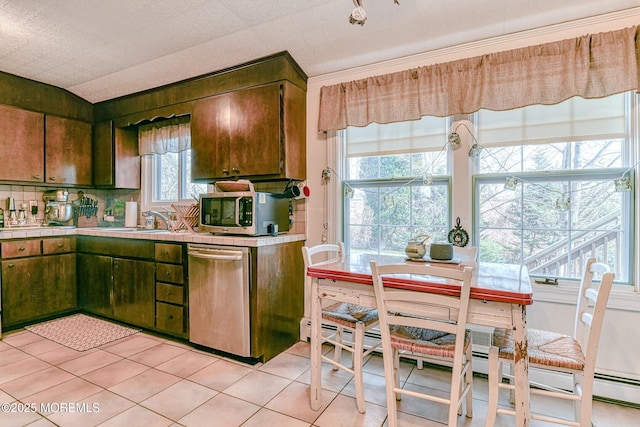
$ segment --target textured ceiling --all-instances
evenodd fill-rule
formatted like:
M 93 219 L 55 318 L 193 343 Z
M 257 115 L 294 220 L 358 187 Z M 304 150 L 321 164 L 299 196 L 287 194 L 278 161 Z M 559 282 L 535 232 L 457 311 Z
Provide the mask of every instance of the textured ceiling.
M 215 71 L 285 50 L 289 51 L 309 77 L 455 45 L 640 6 L 640 0 L 399 0 L 399 6 L 392 0 L 363 0 L 368 19 L 364 26 L 349 24 L 348 18 L 355 5 L 351 0 L 55 0 L 0 0 L 0 70 L 66 89 L 91 102 L 98 102 Z

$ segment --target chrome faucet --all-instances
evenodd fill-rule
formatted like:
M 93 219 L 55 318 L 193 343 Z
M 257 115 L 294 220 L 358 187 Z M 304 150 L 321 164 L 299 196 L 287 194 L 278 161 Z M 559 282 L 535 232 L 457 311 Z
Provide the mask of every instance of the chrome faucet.
M 153 216 L 161 219 L 164 223 L 167 230 L 171 229 L 170 228 L 169 218 L 161 213 L 157 211 L 149 210 L 151 211 L 144 212 L 143 215 L 146 216 L 152 215 Z

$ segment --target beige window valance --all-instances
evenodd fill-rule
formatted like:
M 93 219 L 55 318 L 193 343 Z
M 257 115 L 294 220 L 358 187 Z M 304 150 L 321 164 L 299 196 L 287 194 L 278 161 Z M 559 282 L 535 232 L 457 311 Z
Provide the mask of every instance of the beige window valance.
M 365 126 L 371 123 L 388 123 L 418 119 L 423 116 L 444 117 L 459 114 L 470 114 L 482 109 L 502 111 L 537 104 L 556 104 L 577 95 L 586 98 L 597 98 L 640 88 L 640 35 L 638 25 L 625 29 L 591 35 L 438 64 L 322 87 L 320 95 L 319 131 L 335 131 L 351 126 Z
M 170 152 L 177 153 L 191 148 L 190 143 L 190 121 L 189 115 L 167 119 L 158 120 L 138 127 L 138 139 L 139 151 L 141 155 L 165 154 Z

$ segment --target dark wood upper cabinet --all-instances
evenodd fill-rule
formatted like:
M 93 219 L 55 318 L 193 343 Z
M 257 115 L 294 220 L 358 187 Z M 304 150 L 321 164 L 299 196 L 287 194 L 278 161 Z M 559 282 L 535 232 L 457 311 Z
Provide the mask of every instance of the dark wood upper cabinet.
M 192 167 L 192 180 L 208 182 L 223 179 L 241 177 L 258 181 L 284 179 L 304 180 L 306 176 L 306 145 L 305 140 L 306 92 L 298 87 L 286 81 L 273 83 L 235 91 L 203 99 L 195 103 L 191 119 Z
M 232 176 L 279 175 L 283 170 L 284 154 L 282 148 L 283 136 L 280 131 L 282 118 L 280 112 L 282 103 L 281 94 L 283 87 L 279 84 L 272 84 L 234 92 L 230 95 L 231 101 L 229 115 L 230 123 L 229 128 L 230 132 L 228 166 Z
M 0 181 L 21 181 L 35 183 L 44 183 L 44 164 L 45 160 L 44 149 L 44 114 L 11 107 L 0 104 L 0 165 Z
M 195 103 L 191 118 L 192 180 L 205 179 L 216 176 L 224 176 L 223 170 L 228 170 L 229 142 L 229 124 L 230 94 L 225 94 L 207 98 Z
M 47 115 L 45 121 L 45 159 L 46 173 L 45 182 L 49 184 L 90 186 L 92 182 L 92 167 L 91 163 L 92 143 L 92 125 L 82 121 Z
M 93 169 L 93 186 L 128 189 L 140 189 L 140 158 L 138 149 L 137 132 L 136 127 L 119 128 L 114 125 L 113 121 L 107 121 L 94 124 L 92 161 Z

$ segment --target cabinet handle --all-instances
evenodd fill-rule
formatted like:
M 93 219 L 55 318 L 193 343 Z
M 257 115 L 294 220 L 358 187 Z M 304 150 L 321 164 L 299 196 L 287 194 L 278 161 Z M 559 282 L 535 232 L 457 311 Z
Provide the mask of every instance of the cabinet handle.
M 239 169 L 235 167 L 233 167 L 232 170 L 234 174 L 239 174 Z
M 225 168 L 225 169 L 222 170 L 222 173 L 226 175 L 230 174 L 229 173 L 229 170 Z
M 64 247 L 64 243 L 60 243 L 56 246 L 59 248 L 63 248 Z
M 9 268 L 14 268 L 15 264 L 11 263 L 9 264 L 8 265 Z
M 173 315 L 168 315 L 167 319 L 169 320 L 173 319 Z
M 50 177 L 49 176 L 49 180 L 54 181 L 56 180 L 56 177 L 54 176 Z
M 38 180 L 42 177 L 39 175 L 35 175 L 34 178 Z
M 27 249 L 24 247 L 19 247 L 19 251 L 24 251 Z

